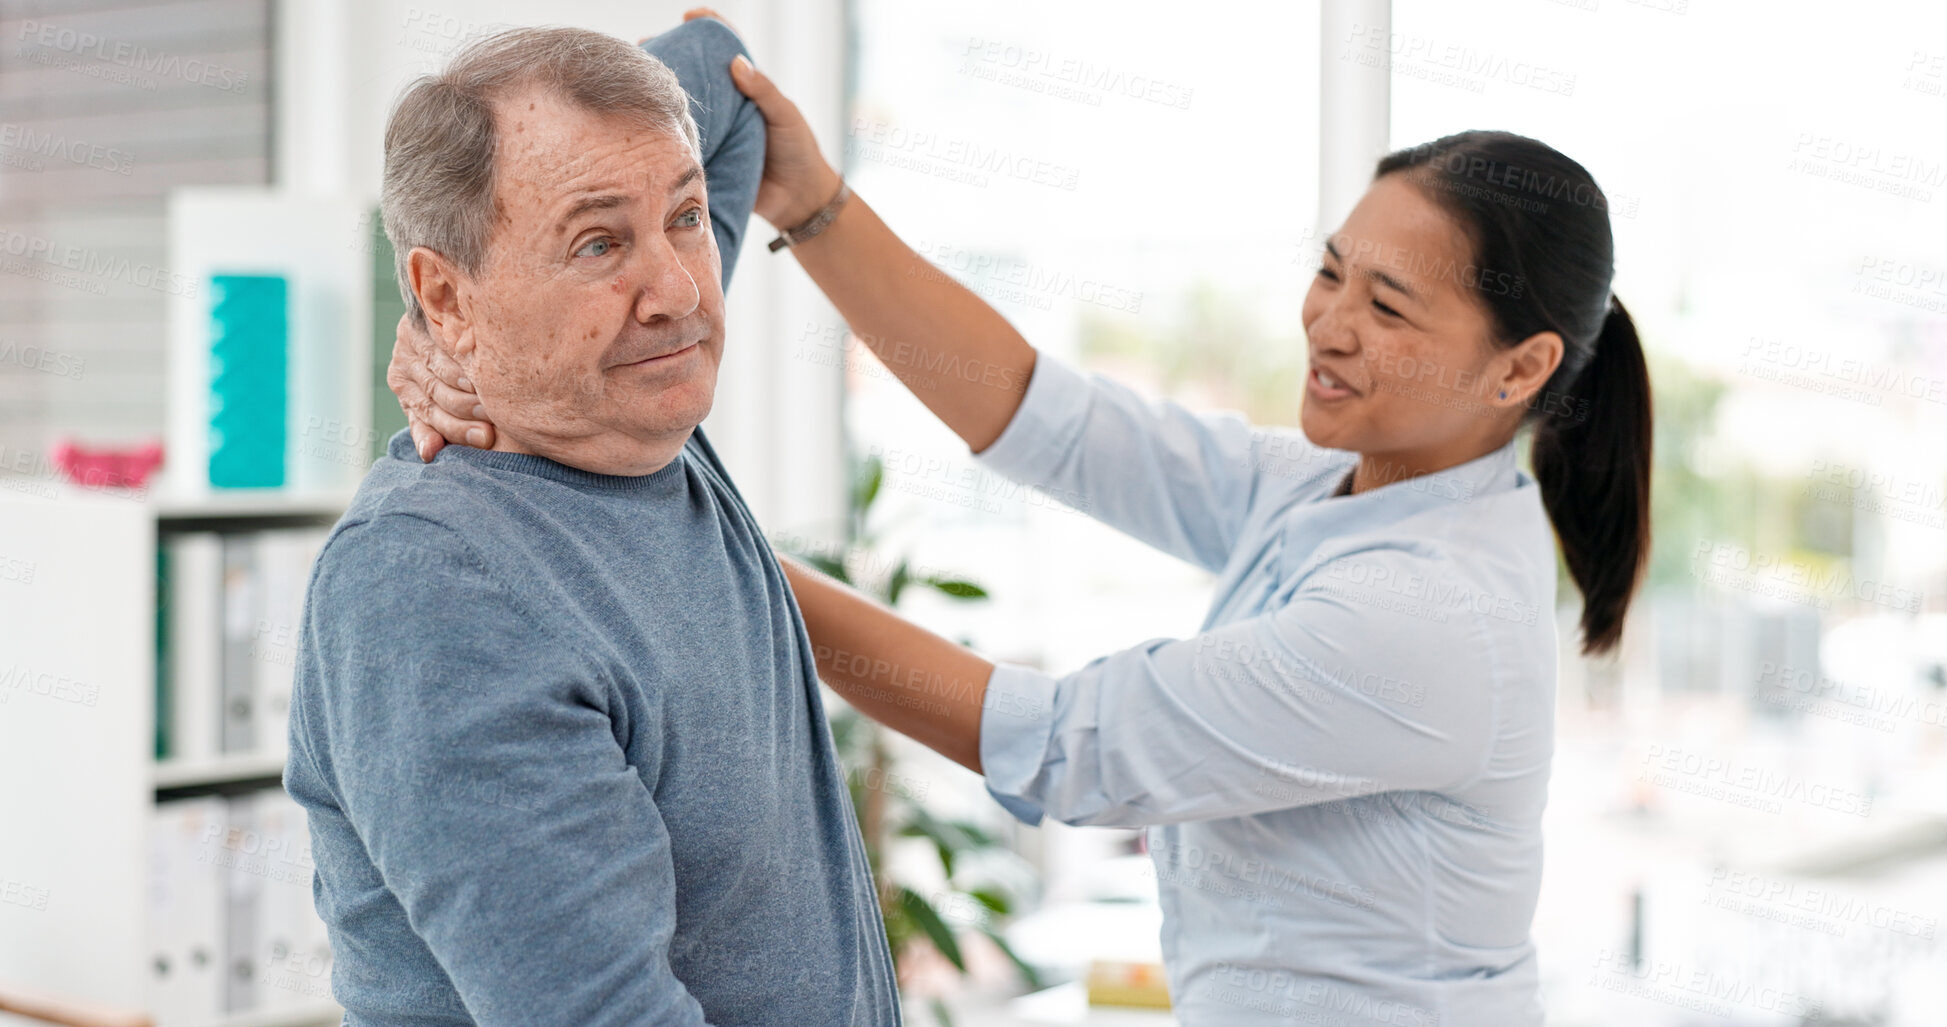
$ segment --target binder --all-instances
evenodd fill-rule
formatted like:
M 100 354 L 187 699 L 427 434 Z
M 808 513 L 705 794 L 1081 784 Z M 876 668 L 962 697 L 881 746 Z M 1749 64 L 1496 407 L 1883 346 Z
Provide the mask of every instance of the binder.
M 228 1014 L 253 1010 L 257 1005 L 259 968 L 256 951 L 259 911 L 264 881 L 261 857 L 261 837 L 257 832 L 254 797 L 247 795 L 227 800 L 229 824 L 215 858 L 222 870 L 223 918 L 223 1008 Z
M 255 697 L 252 709 L 252 732 L 257 750 L 269 754 L 288 753 L 288 715 L 297 646 L 296 639 L 305 573 L 308 568 L 307 533 L 291 531 L 268 531 L 257 534 L 255 559 L 261 590 L 261 612 L 251 626 L 251 649 Z
M 266 867 L 263 896 L 258 908 L 257 951 L 261 974 L 260 1008 L 266 1012 L 311 1007 L 330 999 L 331 955 L 324 925 L 313 906 L 313 866 L 306 813 L 302 807 L 281 790 L 268 790 L 255 795 L 257 831 L 263 836 Z
M 165 543 L 156 546 L 156 591 L 154 633 L 154 723 L 153 756 L 158 761 L 169 757 L 173 749 L 171 726 L 173 699 L 170 682 L 169 639 L 170 584 L 172 577 L 170 566 L 171 547 Z
M 169 555 L 167 657 L 168 661 L 170 758 L 197 761 L 213 757 L 219 750 L 221 716 L 219 706 L 223 621 L 222 595 L 224 563 L 222 538 L 214 533 L 199 532 L 164 536 Z
M 221 850 L 221 840 L 227 824 L 227 803 L 221 798 L 209 797 L 166 802 L 156 807 L 152 815 L 150 837 L 149 916 L 151 945 L 149 1003 L 157 1027 L 206 1027 L 220 1016 L 223 1010 L 223 899 L 221 871 L 210 855 Z
M 255 706 L 256 674 L 252 652 L 252 634 L 263 610 L 256 558 L 257 541 L 253 533 L 224 534 L 221 541 L 223 566 L 222 593 L 221 721 L 220 751 L 227 753 L 250 751 L 256 743 L 256 720 Z

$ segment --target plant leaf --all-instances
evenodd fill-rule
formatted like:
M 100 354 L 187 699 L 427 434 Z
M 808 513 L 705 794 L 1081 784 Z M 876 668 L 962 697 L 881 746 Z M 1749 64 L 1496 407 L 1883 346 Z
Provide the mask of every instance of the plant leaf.
M 968 848 L 983 849 L 994 847 L 997 843 L 994 837 L 982 828 L 970 821 L 953 821 L 952 825 L 966 840 Z
M 841 704 L 834 704 L 828 715 L 828 726 L 833 736 L 834 746 L 843 761 L 848 763 L 856 760 L 853 750 L 856 743 L 864 741 L 869 732 L 868 721 L 855 708 Z
M 903 837 L 924 837 L 934 843 L 944 871 L 949 878 L 953 875 L 957 858 L 964 854 L 996 847 L 994 837 L 969 821 L 942 821 L 922 807 L 915 805 L 910 808 L 910 820 L 897 832 Z
M 989 597 L 988 591 L 971 581 L 934 577 L 927 577 L 924 583 L 953 598 L 965 600 L 983 600 Z
M 945 821 L 936 817 L 923 807 L 914 807 L 912 820 L 901 833 L 910 837 L 926 837 L 948 846 L 957 852 L 963 852 L 993 847 L 996 843 L 993 837 L 980 827 L 969 821 Z
M 800 555 L 799 558 L 821 572 L 845 584 L 852 584 L 848 575 L 843 561 L 830 555 L 820 554 Z
M 1012 904 L 1010 896 L 1005 892 L 997 888 L 976 888 L 967 893 L 997 916 L 1005 916 L 1009 913 Z
M 879 495 L 883 483 L 884 471 L 883 461 L 876 453 L 867 457 L 861 468 L 854 496 L 853 506 L 862 523 L 865 514 Z
M 949 879 L 953 876 L 956 853 L 955 843 L 959 840 L 948 837 L 923 809 L 915 807 L 912 811 L 915 821 L 899 829 L 899 835 L 907 837 L 923 837 L 933 842 L 944 873 Z M 918 822 L 922 817 L 926 820 L 925 825 Z
M 888 606 L 896 606 L 900 596 L 907 585 L 913 580 L 907 560 L 901 559 L 892 574 L 887 586 L 886 602 Z
M 1021 974 L 1030 990 L 1037 990 L 1042 987 L 1041 980 L 1035 968 L 1019 957 L 998 931 L 990 927 L 981 927 L 981 932 L 1003 952 Z
M 900 904 L 905 913 L 926 935 L 936 948 L 959 970 L 964 974 L 967 970 L 962 952 L 951 930 L 928 901 L 910 888 L 902 886 L 899 890 Z

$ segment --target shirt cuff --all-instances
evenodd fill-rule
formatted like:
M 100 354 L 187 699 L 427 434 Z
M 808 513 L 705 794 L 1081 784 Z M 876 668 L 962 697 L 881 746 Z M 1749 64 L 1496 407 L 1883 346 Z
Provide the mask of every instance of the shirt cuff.
M 1056 680 L 1048 675 L 1020 665 L 997 663 L 988 680 L 981 720 L 980 753 L 987 790 L 1006 810 L 1031 827 L 1039 823 L 1044 813 L 1040 805 L 1025 795 L 1041 779 L 1052 729 Z
M 999 438 L 975 456 L 977 460 L 1004 476 L 1017 481 L 1036 481 L 1045 479 L 1069 452 L 1086 416 L 1091 390 L 1088 379 L 1080 372 L 1040 352 L 1019 406 Z

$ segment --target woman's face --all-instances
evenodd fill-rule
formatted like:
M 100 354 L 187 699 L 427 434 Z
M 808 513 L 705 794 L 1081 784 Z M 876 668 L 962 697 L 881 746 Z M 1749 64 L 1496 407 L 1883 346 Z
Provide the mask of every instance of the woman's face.
M 1509 273 L 1475 266 L 1471 244 L 1455 221 L 1400 172 L 1376 180 L 1328 243 L 1302 310 L 1311 364 L 1300 422 L 1308 438 L 1318 445 L 1397 460 L 1406 473 L 1442 468 L 1484 454 L 1510 438 L 1520 416 L 1522 396 L 1498 397 L 1514 378 L 1517 350 L 1495 346 L 1484 292 L 1520 290 L 1526 284 Z

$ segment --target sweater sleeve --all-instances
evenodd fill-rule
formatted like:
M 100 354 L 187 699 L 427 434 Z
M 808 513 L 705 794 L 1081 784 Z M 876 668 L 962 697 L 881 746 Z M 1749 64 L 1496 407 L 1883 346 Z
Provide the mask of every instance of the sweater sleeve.
M 670 843 L 646 774 L 625 759 L 626 726 L 606 674 L 579 649 L 538 633 L 533 612 L 454 531 L 420 518 L 395 514 L 343 529 L 321 556 L 306 617 L 331 758 L 329 781 L 371 860 L 479 1024 L 702 1024 L 702 1007 L 670 970 L 668 949 L 678 915 Z
M 700 159 L 705 168 L 710 219 L 720 252 L 723 288 L 727 292 L 761 182 L 766 143 L 765 124 L 755 102 L 742 95 L 730 75 L 729 64 L 737 55 L 750 56 L 742 41 L 727 24 L 714 18 L 701 16 L 642 43 L 642 48 L 674 71 L 691 100 L 691 112 L 697 123 L 702 145 Z

